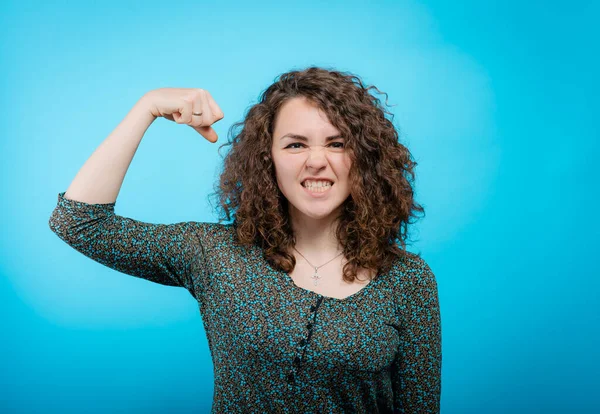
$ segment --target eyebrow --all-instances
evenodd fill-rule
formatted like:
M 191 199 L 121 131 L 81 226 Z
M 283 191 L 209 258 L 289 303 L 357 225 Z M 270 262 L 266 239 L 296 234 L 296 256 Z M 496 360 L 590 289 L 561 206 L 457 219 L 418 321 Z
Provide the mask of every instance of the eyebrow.
M 295 139 L 303 141 L 308 141 L 308 138 L 302 135 L 292 133 L 288 133 L 281 137 L 280 140 L 282 140 L 285 138 Z M 343 138 L 343 136 L 339 134 L 331 136 L 327 137 L 326 138 L 326 142 L 332 141 L 332 140 L 336 139 Z

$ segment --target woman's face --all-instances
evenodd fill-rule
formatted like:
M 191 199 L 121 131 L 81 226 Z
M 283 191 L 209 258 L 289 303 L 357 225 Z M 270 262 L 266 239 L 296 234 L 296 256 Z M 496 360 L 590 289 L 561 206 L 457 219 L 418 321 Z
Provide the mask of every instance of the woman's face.
M 289 213 L 292 218 L 333 219 L 339 214 L 339 209 L 350 193 L 348 178 L 351 162 L 339 130 L 330 123 L 326 114 L 303 97 L 296 97 L 287 101 L 280 109 L 275 121 L 272 146 L 272 157 L 275 168 L 278 187 L 289 202 Z M 313 180 L 305 181 L 310 176 Z

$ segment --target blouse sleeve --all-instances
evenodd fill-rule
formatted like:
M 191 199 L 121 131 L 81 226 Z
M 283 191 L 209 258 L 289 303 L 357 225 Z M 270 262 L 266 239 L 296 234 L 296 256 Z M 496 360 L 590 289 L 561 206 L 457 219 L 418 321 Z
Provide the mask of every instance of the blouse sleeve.
M 394 395 L 394 413 L 439 413 L 440 409 L 441 383 L 441 365 L 442 361 L 441 344 L 441 321 L 436 278 L 424 260 L 417 258 L 419 265 L 412 269 L 406 271 L 406 277 L 401 284 L 400 315 L 402 322 L 400 349 L 392 366 L 392 384 Z
M 150 224 L 114 214 L 115 203 L 99 204 L 91 204 L 64 198 L 65 191 L 58 194 L 58 202 L 49 219 L 49 227 L 57 236 L 73 248 L 93 260 L 120 272 L 164 285 L 185 287 L 196 299 L 200 288 L 192 276 L 196 274 L 198 264 L 202 265 L 204 254 L 198 233 L 200 223 L 192 222 L 183 222 L 172 224 Z

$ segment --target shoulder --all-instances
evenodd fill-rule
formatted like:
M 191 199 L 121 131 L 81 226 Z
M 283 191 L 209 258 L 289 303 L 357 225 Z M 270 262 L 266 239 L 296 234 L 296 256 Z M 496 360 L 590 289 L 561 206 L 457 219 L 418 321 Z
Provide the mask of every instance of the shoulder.
M 398 257 L 393 264 L 392 271 L 395 281 L 399 286 L 404 288 L 413 287 L 418 287 L 432 289 L 437 289 L 437 284 L 435 276 L 428 263 L 418 254 L 407 251 L 406 250 L 403 257 Z
M 233 223 L 224 224 L 222 223 L 200 222 L 189 222 L 191 235 L 190 236 L 196 244 L 200 245 L 205 253 L 214 252 L 219 252 L 220 255 L 239 255 L 248 253 L 252 246 L 244 246 L 239 243 L 237 235 L 237 226 Z
M 219 245 L 231 245 L 235 240 L 235 234 L 236 232 L 233 224 L 227 224 L 207 222 L 197 222 L 193 221 L 188 223 L 188 227 L 191 237 L 195 238 L 197 242 L 205 246 L 217 247 Z
M 401 308 L 408 309 L 412 312 L 418 309 L 437 309 L 439 305 L 438 298 L 438 288 L 435 276 L 428 264 L 421 256 L 407 251 L 405 256 L 396 260 L 394 264 L 393 278 L 395 296 L 399 302 Z

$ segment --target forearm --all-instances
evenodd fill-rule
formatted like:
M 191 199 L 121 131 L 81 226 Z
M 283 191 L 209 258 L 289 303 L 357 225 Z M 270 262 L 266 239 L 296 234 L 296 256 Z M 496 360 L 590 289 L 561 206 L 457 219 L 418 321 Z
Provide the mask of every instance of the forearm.
M 65 198 L 91 204 L 115 202 L 130 164 L 145 133 L 156 117 L 151 112 L 147 93 L 137 102 L 121 122 L 97 148 L 81 168 L 64 194 Z

